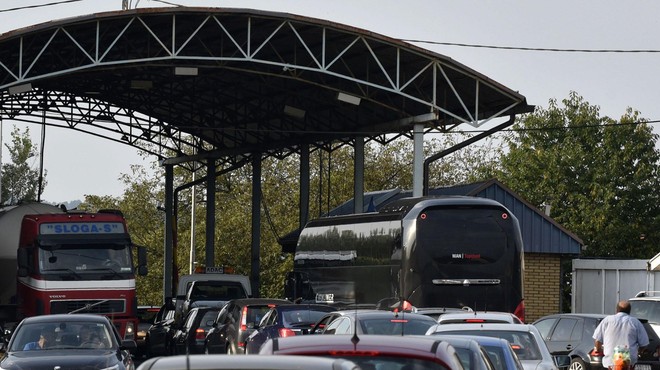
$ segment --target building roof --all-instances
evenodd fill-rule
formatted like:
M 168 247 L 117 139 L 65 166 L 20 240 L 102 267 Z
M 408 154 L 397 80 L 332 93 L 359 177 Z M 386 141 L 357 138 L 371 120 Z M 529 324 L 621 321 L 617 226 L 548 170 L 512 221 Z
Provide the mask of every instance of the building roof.
M 522 235 L 524 248 L 526 253 L 542 253 L 566 255 L 579 255 L 583 244 L 581 239 L 535 207 L 496 179 L 491 179 L 486 181 L 433 189 L 429 189 L 429 196 L 441 196 L 456 195 L 482 197 L 498 201 L 511 211 L 519 221 Z M 365 193 L 362 208 L 364 212 L 378 211 L 387 204 L 395 200 L 412 196 L 411 190 L 390 189 Z M 294 252 L 300 230 L 295 230 L 279 240 L 284 252 Z M 354 200 L 352 199 L 330 211 L 326 216 L 339 216 L 353 213 L 354 205 Z

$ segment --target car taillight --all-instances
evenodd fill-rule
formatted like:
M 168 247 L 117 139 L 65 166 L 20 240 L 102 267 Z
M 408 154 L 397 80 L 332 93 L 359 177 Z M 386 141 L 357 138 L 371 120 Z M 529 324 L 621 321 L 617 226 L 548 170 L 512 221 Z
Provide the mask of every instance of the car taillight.
M 391 319 L 390 322 L 393 323 L 406 323 L 409 321 L 405 319 Z
M 280 327 L 279 332 L 280 337 L 289 337 L 294 336 L 296 335 L 294 331 L 290 329 L 286 328 L 281 328 Z
M 522 299 L 514 311 L 513 314 L 517 317 L 524 323 L 525 321 L 525 309 L 524 302 Z
M 242 308 L 241 319 L 241 323 L 240 330 L 244 331 L 247 330 L 247 318 L 248 310 L 247 306 L 245 306 Z
M 204 329 L 200 328 L 197 328 L 195 332 L 195 339 L 200 340 L 202 340 L 206 338 L 206 333 Z
M 486 321 L 482 319 L 465 319 L 464 322 L 467 323 L 483 323 Z

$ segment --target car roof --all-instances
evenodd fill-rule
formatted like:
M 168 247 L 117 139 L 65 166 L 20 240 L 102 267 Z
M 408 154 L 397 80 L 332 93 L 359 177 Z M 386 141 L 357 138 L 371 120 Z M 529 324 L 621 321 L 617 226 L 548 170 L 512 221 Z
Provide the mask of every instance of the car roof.
M 471 312 L 448 312 L 439 317 L 438 322 L 444 324 L 448 322 L 464 323 L 470 320 L 482 320 L 496 322 L 521 323 L 519 319 L 513 314 L 506 312 L 499 312 L 493 311 L 487 312 L 481 311 L 475 311 Z
M 182 355 L 158 357 L 147 360 L 140 365 L 137 369 L 144 370 L 154 369 L 163 370 L 173 370 L 188 369 L 192 370 L 201 369 L 268 369 L 272 370 L 279 369 L 286 370 L 296 368 L 314 370 L 318 369 L 341 370 L 347 370 L 356 369 L 357 365 L 348 360 L 340 358 L 334 358 L 303 356 L 275 356 L 271 355 L 253 356 L 230 356 L 215 354 L 191 356 Z
M 602 319 L 608 315 L 603 314 L 589 313 L 560 313 L 558 314 L 552 314 L 544 316 L 538 319 L 531 324 L 533 324 L 545 319 L 550 318 L 572 317 L 583 318 L 587 318 Z
M 489 336 L 471 335 L 446 334 L 445 334 L 439 332 L 432 335 L 435 337 L 442 339 L 442 340 L 456 338 L 467 338 L 476 341 L 481 344 L 486 345 L 504 345 L 509 346 L 509 342 L 505 339 L 496 337 Z
M 283 304 L 277 305 L 277 310 L 299 310 L 312 309 L 316 309 L 330 313 L 330 312 L 334 312 L 335 308 L 334 307 L 322 304 L 309 304 L 305 303 L 297 304 L 289 303 L 291 304 Z
M 22 323 L 55 323 L 63 321 L 71 321 L 98 322 L 106 323 L 110 320 L 105 316 L 94 314 L 84 314 L 80 313 L 78 314 L 54 314 L 34 316 L 23 319 Z
M 372 356 L 378 354 L 386 355 L 414 357 L 426 359 L 440 359 L 450 367 L 458 363 L 458 359 L 455 350 L 448 342 L 429 336 L 410 336 L 403 340 L 400 336 L 380 335 L 364 335 L 360 336 L 348 335 L 305 335 L 268 339 L 262 347 L 263 353 L 285 354 L 297 354 L 304 355 L 342 352 L 347 354 L 354 353 L 368 353 Z M 462 368 L 459 363 L 458 368 Z
M 292 302 L 287 300 L 282 299 L 264 298 L 241 298 L 239 299 L 234 299 L 227 302 L 226 304 L 233 303 L 239 306 L 254 305 L 282 304 L 289 304 Z
M 435 320 L 426 315 L 406 312 L 396 312 L 380 310 L 370 310 L 368 311 L 348 311 L 342 314 L 342 316 L 346 316 L 354 318 L 356 316 L 360 319 L 388 318 L 393 318 L 395 317 L 403 319 L 415 319 L 435 321 Z
M 493 331 L 498 330 L 507 331 L 534 332 L 538 333 L 538 329 L 531 324 L 521 324 L 499 323 L 465 323 L 461 324 L 436 324 L 429 329 L 428 333 L 450 331 L 477 330 L 488 330 Z

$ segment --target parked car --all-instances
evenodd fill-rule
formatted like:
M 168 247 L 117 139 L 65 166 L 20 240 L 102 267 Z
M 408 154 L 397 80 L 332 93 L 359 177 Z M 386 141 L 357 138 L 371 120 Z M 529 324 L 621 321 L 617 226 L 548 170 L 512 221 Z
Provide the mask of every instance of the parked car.
M 654 329 L 648 321 L 644 319 L 639 319 L 642 324 L 645 328 L 649 339 L 649 344 L 638 355 L 638 360 L 635 366 L 635 370 L 660 370 L 660 338 Z
M 465 370 L 497 370 L 494 365 L 484 347 L 483 347 L 476 341 L 466 336 L 437 336 L 436 338 L 447 342 L 453 346 Z
M 570 357 L 563 355 L 551 355 L 537 328 L 530 324 L 482 323 L 467 324 L 436 324 L 428 330 L 427 335 L 449 334 L 458 335 L 471 335 L 488 336 L 506 339 L 510 344 L 519 359 L 525 370 L 556 370 L 559 368 L 567 368 L 570 364 Z
M 522 324 L 522 321 L 518 317 L 513 314 L 508 312 L 484 311 L 474 311 L 470 312 L 449 312 L 438 317 L 438 324 L 476 323 L 515 323 Z
M 261 346 L 267 339 L 278 337 L 286 337 L 296 335 L 307 335 L 317 321 L 326 313 L 334 311 L 335 307 L 319 304 L 286 304 L 276 306 L 270 309 L 264 316 L 254 331 L 247 339 L 245 349 L 245 354 L 254 354 L 258 353 Z
M 481 336 L 461 335 L 461 337 L 469 338 L 476 341 L 484 348 L 487 353 L 496 370 L 524 370 L 524 369 L 518 357 L 513 350 L 509 342 L 505 339 L 494 337 Z M 448 337 L 445 335 L 438 335 L 438 337 L 443 338 Z
M 359 365 L 361 369 L 388 369 L 463 370 L 463 367 L 454 348 L 448 342 L 431 338 L 416 336 L 411 336 L 404 338 L 397 336 L 373 335 L 308 335 L 268 339 L 261 348 L 260 355 L 274 354 L 279 355 L 304 355 L 346 358 Z
M 174 352 L 172 341 L 173 335 L 175 331 L 175 322 L 174 318 L 175 312 L 175 307 L 171 300 L 168 304 L 164 304 L 159 310 L 154 319 L 154 322 L 148 330 L 145 342 L 146 348 L 146 356 L 149 357 L 169 355 L 173 354 Z
M 635 297 L 628 299 L 631 306 L 631 315 L 637 318 L 646 320 L 655 331 L 658 337 L 660 334 L 660 291 L 644 291 L 637 293 Z
M 343 314 L 353 313 L 357 310 L 337 310 L 339 311 L 334 311 L 327 313 L 320 318 L 312 327 L 309 332 L 309 334 L 322 334 L 328 324 L 334 320 L 338 317 L 345 315 Z M 356 312 L 369 312 L 373 311 L 373 309 L 361 309 Z
M 424 335 L 428 329 L 437 322 L 430 317 L 425 315 L 412 313 L 384 311 L 378 310 L 371 311 L 346 311 L 340 316 L 336 318 L 326 326 L 322 334 L 326 335 L 331 334 L 352 334 L 357 331 L 357 334 L 402 335 Z
M 574 313 L 559 314 L 547 315 L 535 321 L 532 325 L 536 326 L 552 355 L 568 355 L 571 359 L 570 370 L 602 370 L 602 354 L 593 355 L 592 351 L 594 347 L 593 333 L 598 325 L 606 315 L 600 314 Z
M 205 307 L 197 307 L 190 310 L 184 319 L 182 326 L 174 332 L 172 340 L 175 354 L 189 354 L 204 353 L 204 347 L 208 331 L 212 328 L 213 323 L 219 311 L 217 308 Z
M 291 304 L 289 300 L 261 298 L 246 298 L 242 299 L 231 300 L 224 305 L 220 311 L 207 335 L 204 350 L 208 354 L 245 354 L 245 342 L 256 326 L 271 308 L 281 304 Z
M 177 355 L 179 356 L 160 357 L 151 359 L 146 361 L 139 366 L 137 370 L 206 370 L 210 369 L 219 370 L 290 370 L 294 369 L 317 370 L 362 370 L 354 363 L 348 360 L 337 358 L 330 358 L 306 356 L 232 356 L 230 357 L 222 355 Z
M 8 345 L 7 351 L 0 362 L 0 369 L 30 369 L 34 370 L 69 369 L 103 369 L 134 370 L 134 364 L 130 352 L 136 349 L 135 340 L 122 340 L 117 330 L 106 316 L 92 314 L 53 314 L 30 317 L 23 319 L 17 326 Z M 34 343 L 42 343 L 45 350 L 34 350 L 33 348 L 42 346 Z M 85 337 L 82 332 L 89 333 L 89 338 Z
M 160 306 L 138 306 L 137 315 L 138 313 L 138 328 L 136 338 L 136 342 L 137 348 L 135 352 L 135 357 L 141 357 L 147 355 L 146 343 L 146 339 L 148 330 L 152 325 L 157 314 L 160 309 Z

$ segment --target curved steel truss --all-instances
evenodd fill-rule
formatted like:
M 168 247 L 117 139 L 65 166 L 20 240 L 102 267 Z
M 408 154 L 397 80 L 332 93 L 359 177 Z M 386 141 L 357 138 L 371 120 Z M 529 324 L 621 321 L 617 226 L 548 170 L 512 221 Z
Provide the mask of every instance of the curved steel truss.
M 493 118 L 531 111 L 523 96 L 448 58 L 402 42 L 365 31 L 325 21 L 284 14 L 247 10 L 204 8 L 154 8 L 92 15 L 39 25 L 0 36 L 0 113 L 3 117 L 62 126 L 119 141 L 164 158 L 195 154 L 234 162 L 236 158 L 252 154 L 282 156 L 295 152 L 301 143 L 321 147 L 332 141 L 347 142 L 358 136 L 384 143 L 399 135 L 410 135 L 413 123 L 424 123 L 427 130 L 448 131 L 463 123 L 479 126 Z

